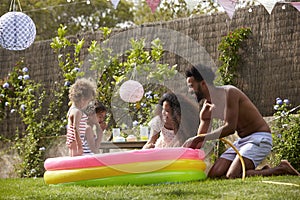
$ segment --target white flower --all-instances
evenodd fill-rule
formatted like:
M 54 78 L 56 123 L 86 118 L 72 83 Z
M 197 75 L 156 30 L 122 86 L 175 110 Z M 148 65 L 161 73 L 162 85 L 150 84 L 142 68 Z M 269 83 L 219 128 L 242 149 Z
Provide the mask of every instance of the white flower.
M 20 107 L 23 112 L 25 109 L 25 105 L 23 103 Z
M 9 86 L 9 82 L 8 84 L 7 82 L 3 84 L 3 88 L 9 88 L 10 84 Z
M 283 101 L 281 99 L 277 99 L 276 102 L 277 105 L 282 105 Z
M 150 98 L 152 98 L 151 94 L 152 96 L 152 91 L 147 91 L 149 92 L 146 92 L 144 96 L 149 99 Z
M 282 117 L 287 116 L 288 112 L 287 114 L 285 111 L 282 111 L 281 114 Z
M 284 99 L 284 101 L 283 102 L 287 105 L 290 103 L 288 99 Z
M 24 80 L 27 80 L 31 77 L 29 75 L 24 75 Z
M 64 84 L 64 86 L 68 87 L 72 84 L 68 81 L 66 81 Z
M 134 120 L 136 121 L 133 121 L 132 125 L 133 123 L 133 126 L 137 126 L 139 124 L 138 121 Z
M 21 70 L 25 73 L 28 72 L 28 68 L 26 67 L 25 67 Z
M 47 149 L 45 147 L 41 147 L 40 146 L 39 151 L 45 151 Z
M 75 67 L 73 70 L 76 72 L 80 72 L 80 68 Z

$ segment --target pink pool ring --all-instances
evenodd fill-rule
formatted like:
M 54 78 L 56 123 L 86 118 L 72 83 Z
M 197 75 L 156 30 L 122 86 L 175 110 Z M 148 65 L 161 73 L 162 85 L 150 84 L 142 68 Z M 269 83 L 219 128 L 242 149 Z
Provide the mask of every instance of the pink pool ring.
M 120 152 L 116 152 L 104 154 L 98 154 L 89 156 L 67 157 L 48 158 L 44 164 L 46 171 L 44 175 L 45 184 L 71 184 L 94 185 L 105 185 L 114 184 L 118 185 L 131 184 L 147 184 L 163 182 L 174 182 L 175 179 L 178 182 L 199 180 L 207 178 L 205 173 L 204 173 L 206 166 L 203 160 L 206 154 L 201 150 L 197 149 L 183 148 L 178 148 L 149 149 Z

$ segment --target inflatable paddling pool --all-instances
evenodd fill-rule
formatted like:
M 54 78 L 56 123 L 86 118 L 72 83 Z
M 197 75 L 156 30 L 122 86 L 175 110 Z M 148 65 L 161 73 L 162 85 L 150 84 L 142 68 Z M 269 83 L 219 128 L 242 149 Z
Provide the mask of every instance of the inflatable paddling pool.
M 168 182 L 180 182 L 201 180 L 206 178 L 205 170 L 206 166 L 203 160 L 205 156 L 204 151 L 197 149 L 183 148 L 178 148 L 150 149 L 111 153 L 103 154 L 99 154 L 88 156 L 68 157 L 48 158 L 44 164 L 46 171 L 44 175 L 44 180 L 46 184 L 81 185 L 93 186 L 100 185 L 125 185 L 129 184 L 136 185 L 152 184 Z

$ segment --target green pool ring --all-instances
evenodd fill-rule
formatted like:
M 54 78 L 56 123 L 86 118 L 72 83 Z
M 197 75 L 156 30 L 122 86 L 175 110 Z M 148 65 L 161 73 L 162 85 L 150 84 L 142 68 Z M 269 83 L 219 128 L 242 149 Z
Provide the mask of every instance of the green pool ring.
M 57 184 L 62 186 L 65 185 L 72 185 L 93 186 L 97 186 L 120 185 L 146 185 L 153 184 L 170 183 L 174 183 L 194 181 L 205 180 L 206 176 L 205 172 L 201 170 L 171 170 L 169 171 L 158 171 L 146 173 L 130 174 L 122 175 L 118 176 L 108 177 L 97 179 L 92 179 L 81 181 L 72 182 Z

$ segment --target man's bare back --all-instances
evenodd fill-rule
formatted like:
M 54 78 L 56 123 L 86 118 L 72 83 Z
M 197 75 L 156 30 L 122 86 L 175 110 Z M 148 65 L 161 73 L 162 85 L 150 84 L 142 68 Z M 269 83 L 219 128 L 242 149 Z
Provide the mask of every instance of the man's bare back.
M 200 112 L 200 121 L 201 123 L 199 128 L 198 133 L 199 134 L 210 132 L 210 121 L 215 118 L 224 121 L 224 126 L 214 132 L 218 132 L 219 134 L 215 133 L 215 139 L 221 137 L 225 137 L 236 132 L 242 138 L 257 132 L 270 132 L 270 128 L 261 115 L 258 110 L 255 106 L 245 94 L 237 88 L 228 84 L 227 86 L 211 87 L 209 90 L 209 96 L 204 102 L 202 108 Z
M 256 107 L 246 95 L 237 88 L 233 86 L 225 86 L 223 87 L 225 91 L 228 104 L 231 104 L 231 101 L 238 104 L 238 107 L 233 107 L 237 110 L 232 111 L 235 113 L 238 113 L 237 120 L 237 125 L 236 130 L 239 136 L 242 138 L 252 134 L 256 132 L 271 132 L 269 127 Z M 230 109 L 230 107 L 226 106 L 228 107 L 223 109 Z

